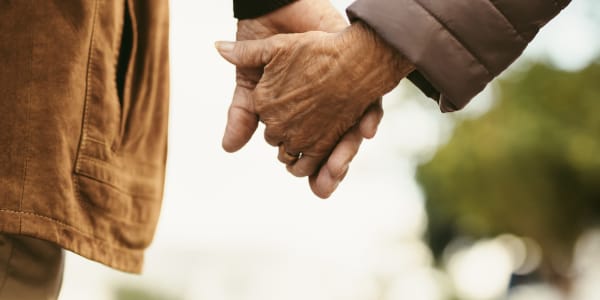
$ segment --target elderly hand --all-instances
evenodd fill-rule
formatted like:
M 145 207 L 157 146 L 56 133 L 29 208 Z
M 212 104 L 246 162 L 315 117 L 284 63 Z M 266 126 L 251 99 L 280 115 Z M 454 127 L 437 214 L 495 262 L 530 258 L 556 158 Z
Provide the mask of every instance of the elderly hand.
M 352 129 L 374 100 L 391 90 L 404 77 L 414 68 L 396 51 L 384 42 L 367 25 L 357 22 L 340 33 L 311 32 L 299 34 L 276 35 L 264 40 L 243 41 L 235 43 L 219 42 L 217 48 L 222 56 L 240 68 L 264 68 L 259 80 L 247 85 L 249 94 L 245 95 L 248 101 L 246 111 L 257 113 L 266 126 L 265 138 L 272 146 L 280 146 L 280 158 L 288 164 L 288 170 L 296 176 L 311 176 L 311 184 L 319 184 L 318 175 L 313 175 L 345 133 Z M 360 135 L 356 134 L 346 142 L 356 145 Z M 337 171 L 345 172 L 348 165 L 340 165 Z M 341 177 L 334 180 L 333 185 L 340 181 Z M 353 147 L 348 147 L 350 152 L 354 151 Z M 330 172 L 326 168 L 322 173 Z M 296 160 L 295 155 L 301 156 Z
M 262 17 L 238 21 L 237 41 L 263 39 L 279 33 L 290 33 L 316 30 L 328 32 L 339 32 L 349 25 L 328 0 L 299 0 Z M 311 176 L 309 182 L 314 193 L 320 197 L 327 198 L 335 189 L 340 180 L 346 175 L 348 165 L 358 151 L 363 138 L 371 138 L 375 135 L 379 123 L 383 115 L 380 99 L 374 103 L 366 112 L 362 118 L 359 126 L 355 126 L 344 135 L 320 169 Z M 250 102 L 249 96 L 262 75 L 262 67 L 237 67 L 237 82 L 232 103 L 229 110 L 228 121 L 223 140 L 223 148 L 229 152 L 237 151 L 246 144 L 256 129 L 258 122 L 257 116 Z M 280 146 L 279 157 L 281 161 L 286 162 L 287 155 L 283 146 Z

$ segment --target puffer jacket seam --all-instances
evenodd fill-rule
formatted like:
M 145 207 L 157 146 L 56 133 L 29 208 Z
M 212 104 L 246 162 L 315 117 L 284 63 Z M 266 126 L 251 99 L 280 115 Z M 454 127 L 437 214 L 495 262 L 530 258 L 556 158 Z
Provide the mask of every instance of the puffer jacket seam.
M 431 11 L 419 1 L 413 1 L 418 5 L 437 22 L 441 25 L 443 29 L 459 43 L 463 49 L 467 51 L 476 61 L 480 65 L 481 65 L 490 77 L 492 73 L 493 74 L 490 70 L 487 65 L 484 64 L 482 59 L 476 55 L 474 51 L 467 47 L 465 43 L 440 19 Z
M 485 2 L 488 2 L 491 7 L 499 13 L 499 14 L 505 21 L 510 27 L 513 31 L 514 34 L 519 38 L 520 42 L 527 44 L 528 40 L 523 36 L 521 32 L 520 33 L 511 21 L 510 21 L 506 15 L 501 9 L 496 6 L 495 1 L 497 0 L 491 0 L 489 1 L 485 0 Z

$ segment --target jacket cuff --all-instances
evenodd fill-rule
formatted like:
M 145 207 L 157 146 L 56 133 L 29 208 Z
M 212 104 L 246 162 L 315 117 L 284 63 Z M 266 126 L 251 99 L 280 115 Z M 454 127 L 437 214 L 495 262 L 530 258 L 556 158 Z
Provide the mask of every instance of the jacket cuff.
M 357 0 L 346 10 L 351 20 L 359 19 L 371 26 L 380 36 L 394 47 L 405 57 L 416 66 L 416 71 L 408 77 L 414 83 L 426 94 L 438 102 L 442 111 L 446 112 L 458 110 L 465 106 L 471 98 L 481 91 L 492 78 L 490 73 L 459 41 L 454 35 L 447 30 L 443 24 L 416 0 Z
M 568 4 L 571 0 L 535 1 L 511 0 L 496 1 L 484 0 L 357 0 L 347 10 L 350 19 L 360 19 L 369 25 L 384 39 L 416 66 L 416 72 L 410 74 L 409 79 L 429 96 L 437 100 L 442 111 L 446 112 L 461 109 L 493 79 L 509 66 L 519 56 L 541 27 L 553 18 Z
M 346 10 L 351 20 L 359 19 L 371 26 L 381 37 L 393 46 L 405 57 L 416 66 L 416 71 L 408 77 L 427 95 L 435 99 L 444 113 L 461 109 L 497 75 L 518 57 L 525 47 L 528 41 L 522 39 L 509 22 L 504 21 L 500 12 L 488 1 L 457 0 L 453 1 L 411 0 L 357 0 Z
M 262 0 L 258 1 L 244 0 L 234 0 L 233 3 L 234 10 L 234 14 L 235 18 L 242 19 L 246 19 L 255 18 L 266 14 L 286 5 L 296 1 L 297 0 Z

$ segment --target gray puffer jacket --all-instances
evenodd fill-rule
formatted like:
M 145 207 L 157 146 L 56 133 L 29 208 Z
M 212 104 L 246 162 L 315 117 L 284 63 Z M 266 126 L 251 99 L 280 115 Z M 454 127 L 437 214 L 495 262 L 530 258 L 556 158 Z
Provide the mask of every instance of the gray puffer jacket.
M 408 77 L 426 94 L 438 102 L 442 111 L 447 112 L 461 109 L 493 79 L 509 66 L 523 51 L 539 30 L 543 26 L 569 4 L 570 0 L 357 0 L 346 10 L 351 19 L 359 19 L 370 25 L 373 29 L 413 63 L 418 70 Z

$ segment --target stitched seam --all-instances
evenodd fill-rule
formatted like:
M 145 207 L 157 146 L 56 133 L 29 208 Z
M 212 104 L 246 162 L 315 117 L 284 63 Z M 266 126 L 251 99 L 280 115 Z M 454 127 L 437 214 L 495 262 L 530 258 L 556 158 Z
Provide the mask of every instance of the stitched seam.
M 119 167 L 101 159 L 96 158 L 92 156 L 87 155 L 83 155 L 79 160 L 85 161 L 89 161 L 103 166 L 107 168 L 111 168 L 111 169 L 115 168 L 120 169 Z M 161 165 L 150 163 L 146 163 L 139 161 L 133 161 L 137 164 L 144 166 L 148 172 L 157 172 L 159 168 L 159 167 L 163 167 Z
M 92 137 L 87 137 L 86 140 L 89 141 L 97 143 L 97 144 L 106 145 L 104 142 L 104 141 L 99 140 Z
M 421 3 L 419 1 L 415 1 L 415 3 L 419 6 L 433 19 L 444 28 L 446 32 L 448 32 L 450 36 L 454 38 L 464 50 L 465 50 L 475 59 L 478 64 L 482 66 L 489 76 L 491 76 L 492 72 L 491 73 L 489 69 L 478 56 L 476 56 L 474 52 L 466 46 L 466 44 L 461 41 L 446 25 L 446 24 Z
M 86 89 L 84 97 L 84 110 L 82 123 L 81 136 L 79 145 L 74 163 L 73 163 L 75 171 L 76 173 L 79 166 L 79 159 L 85 147 L 85 142 L 87 130 L 87 125 L 88 99 L 90 91 L 90 82 L 93 51 L 93 45 L 94 45 L 96 22 L 98 11 L 99 0 L 96 0 L 94 8 L 90 41 L 90 46 L 88 54 L 87 70 L 86 75 Z M 88 203 L 82 199 L 79 185 L 75 177 L 72 174 L 72 180 L 74 187 L 74 194 L 79 203 Z M 72 228 L 77 232 L 85 236 L 97 238 L 91 234 L 87 234 L 76 228 L 69 225 L 58 222 L 56 223 Z M 53 222 L 57 222 L 52 219 L 44 216 L 42 216 Z
M 91 74 L 96 27 L 96 23 L 98 12 L 99 0 L 96 0 L 94 7 L 89 49 L 88 53 L 88 57 L 86 77 L 86 89 L 84 97 L 84 111 L 83 116 L 80 142 L 74 164 L 75 168 L 75 174 L 79 168 L 79 162 L 85 148 L 85 144 L 87 136 L 87 128 L 88 114 L 91 80 Z M 74 174 L 72 176 L 72 180 L 74 187 L 74 194 L 79 203 L 92 207 L 87 201 L 84 201 L 81 195 L 81 189 L 79 183 Z M 72 228 L 83 235 L 97 239 L 95 235 L 86 233 L 70 225 L 55 221 L 49 217 L 41 216 L 59 224 Z M 97 140 L 93 139 L 91 140 L 95 141 Z M 97 209 L 94 206 L 93 209 Z
M 144 250 L 135 250 L 128 248 L 117 246 L 108 242 L 97 237 L 92 234 L 85 232 L 73 226 L 63 222 L 50 217 L 39 214 L 32 212 L 18 211 L 7 209 L 0 209 L 0 212 L 3 212 L 20 215 L 28 215 L 38 217 L 46 220 L 61 226 L 69 228 L 78 233 L 86 237 L 94 240 L 94 243 L 97 243 L 101 245 L 106 245 L 117 250 L 128 252 L 140 252 Z
M 106 181 L 106 180 L 99 179 L 95 176 L 84 171 L 81 171 L 77 174 L 90 179 L 103 184 L 117 191 L 118 192 L 127 196 L 136 197 L 146 199 L 154 199 L 153 195 L 149 194 L 138 194 L 130 193 L 116 186 L 116 185 Z
M 112 152 L 120 159 L 126 159 L 136 164 L 154 168 L 155 169 L 161 168 L 162 164 L 143 161 L 137 158 L 133 155 L 124 155 L 117 153 Z M 100 159 L 88 154 L 81 154 L 79 160 L 87 159 L 88 160 L 94 160 L 110 166 L 114 167 L 112 164 L 107 162 L 107 161 Z M 97 141 L 89 138 L 86 140 L 89 142 L 95 142 L 103 146 L 106 146 L 106 144 Z
M 85 148 L 85 144 L 87 136 L 88 117 L 89 99 L 91 96 L 90 92 L 91 88 L 91 71 L 93 63 L 93 53 L 95 37 L 96 25 L 98 12 L 98 8 L 100 0 L 96 0 L 94 7 L 93 17 L 92 24 L 88 57 L 86 77 L 86 89 L 84 97 L 84 110 L 82 124 L 82 128 L 81 137 L 76 159 L 74 163 L 76 170 L 78 167 L 78 160 Z
M 112 153 L 119 158 L 124 158 L 133 162 L 137 164 L 148 166 L 155 168 L 163 167 L 161 166 L 163 165 L 156 163 L 154 163 L 143 161 L 133 155 L 125 155 L 121 153 L 115 152 L 111 149 Z M 97 139 L 91 137 L 87 137 L 85 142 L 90 142 L 95 143 L 101 146 L 107 147 L 106 143 Z M 84 158 L 97 160 L 107 164 L 112 165 L 105 161 L 97 158 L 90 155 L 85 154 L 81 154 Z M 79 157 L 80 161 L 83 158 Z
M 19 202 L 19 210 L 21 211 L 23 208 L 23 201 L 24 201 L 27 182 L 27 176 L 29 160 L 29 148 L 30 132 L 31 130 L 29 121 L 31 112 L 31 82 L 27 87 L 26 114 L 25 119 L 24 146 L 23 153 L 24 157 L 21 196 Z M 29 58 L 29 80 L 33 81 L 33 61 L 34 49 L 35 45 L 33 32 L 30 31 L 31 51 Z M 21 232 L 22 226 L 22 221 L 23 220 L 19 219 L 19 232 Z
M 147 222 L 130 222 L 121 220 L 120 218 L 112 215 L 107 210 L 102 208 L 98 206 L 93 205 L 91 202 L 83 200 L 83 197 L 81 197 L 79 180 L 74 179 L 75 191 L 78 201 L 84 205 L 89 209 L 96 211 L 103 214 L 106 218 L 118 223 L 130 226 L 138 227 L 142 227 L 147 226 Z M 95 238 L 100 238 L 90 233 L 87 233 Z
M 488 1 L 484 1 L 486 2 L 495 10 L 502 16 L 505 21 L 513 31 L 520 40 L 521 42 L 526 43 L 527 43 L 527 41 L 517 29 L 504 13 L 503 11 L 498 8 L 495 4 L 496 0 L 492 0 Z

